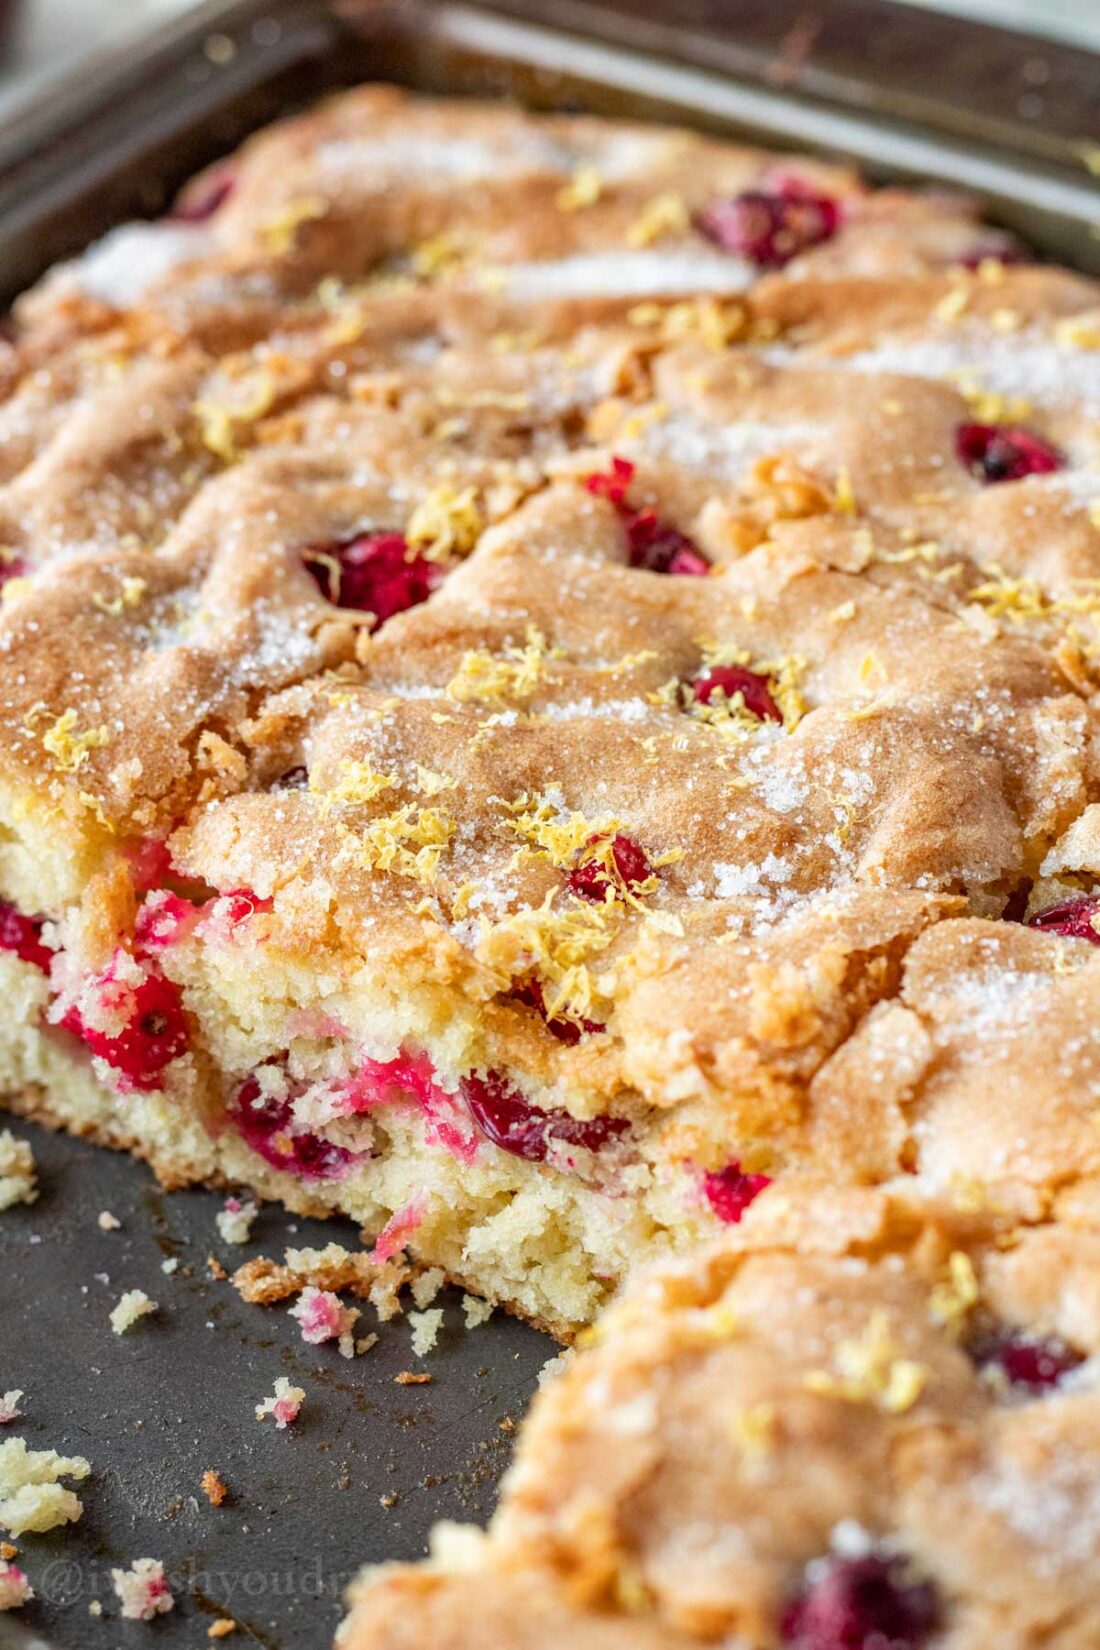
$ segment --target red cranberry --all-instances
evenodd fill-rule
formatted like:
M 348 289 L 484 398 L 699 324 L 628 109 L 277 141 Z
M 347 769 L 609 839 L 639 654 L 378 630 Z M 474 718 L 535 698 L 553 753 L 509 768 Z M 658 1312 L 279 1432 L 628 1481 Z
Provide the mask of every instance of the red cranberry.
M 219 165 L 212 166 L 189 184 L 178 199 L 170 215 L 175 222 L 200 223 L 208 221 L 230 197 L 236 185 L 236 171 L 232 163 L 224 162 Z
M 13 557 L 9 559 L 0 559 L 0 588 L 9 580 L 23 576 L 29 571 L 29 565 L 23 558 Z
M 219 919 L 228 926 L 235 927 L 258 913 L 267 913 L 273 909 L 273 900 L 269 898 L 262 898 L 246 887 L 225 892 L 208 903 L 212 906 L 216 906 Z
M 857 1558 L 838 1558 L 826 1562 L 819 1575 L 817 1565 L 811 1567 L 812 1576 L 779 1623 L 782 1642 L 796 1650 L 921 1650 L 940 1623 L 941 1615 L 935 1591 L 930 1583 L 912 1579 L 903 1559 L 870 1554 Z
M 324 596 L 341 607 L 374 613 L 376 629 L 394 615 L 422 603 L 443 580 L 443 568 L 411 550 L 403 536 L 395 533 L 361 534 L 346 543 L 322 547 L 306 557 L 306 566 Z M 333 572 L 331 561 L 338 563 L 339 575 Z
M 1012 1386 L 1037 1395 L 1057 1386 L 1063 1376 L 1079 1366 L 1084 1360 L 1082 1355 L 1058 1339 L 1030 1336 L 1015 1330 L 1002 1330 L 981 1336 L 970 1345 L 970 1355 L 978 1368 L 997 1368 Z
M 1095 945 L 1100 945 L 1100 931 L 1093 921 L 1100 923 L 1100 896 L 1082 896 L 1049 907 L 1028 919 L 1026 926 L 1037 930 L 1064 936 L 1084 939 Z
M 472 1075 L 462 1080 L 462 1092 L 475 1123 L 489 1140 L 506 1152 L 529 1161 L 544 1162 L 552 1142 L 557 1141 L 596 1152 L 629 1129 L 626 1119 L 602 1116 L 583 1121 L 562 1110 L 543 1111 L 525 1102 L 500 1073 L 490 1072 L 484 1077 Z
M 533 1007 L 545 1022 L 552 1035 L 566 1045 L 575 1046 L 583 1035 L 603 1032 L 606 1028 L 604 1024 L 583 1018 L 579 1022 L 559 1016 L 551 1018 L 547 1013 L 544 993 L 540 982 L 532 979 L 513 989 L 512 997 Z
M 129 1088 L 143 1090 L 158 1088 L 163 1068 L 187 1051 L 189 1038 L 179 986 L 159 974 L 148 972 L 137 987 L 122 986 L 105 976 L 101 988 L 105 1002 L 125 996 L 131 1006 L 131 1017 L 121 1032 L 111 1035 L 87 1023 L 74 1004 L 59 1022 L 81 1039 L 93 1054 L 100 1057 L 116 1070 Z
M 598 860 L 592 859 L 568 872 L 565 880 L 567 888 L 575 895 L 594 902 L 603 903 L 609 890 L 616 891 L 616 885 L 632 892 L 653 874 L 652 867 L 644 850 L 635 841 L 618 832 L 611 840 L 611 856 L 615 869 L 615 878 L 609 876 L 607 868 Z M 590 848 L 602 840 L 598 835 L 588 839 Z
M 351 1152 L 312 1133 L 292 1133 L 293 1113 L 291 1096 L 276 1098 L 263 1096 L 257 1076 L 252 1075 L 241 1085 L 227 1109 L 237 1131 L 249 1146 L 272 1167 L 299 1175 L 308 1179 L 333 1179 L 346 1172 L 353 1160 Z
M 585 480 L 585 486 L 593 495 L 606 498 L 619 509 L 625 506 L 626 493 L 635 472 L 635 466 L 630 460 L 617 456 L 612 456 L 609 471 L 590 474 Z
M 198 914 L 197 909 L 192 902 L 170 892 L 159 892 L 147 898 L 137 914 L 134 931 L 135 953 L 143 956 L 177 943 L 192 926 Z
M 478 1142 L 457 1096 L 441 1087 L 433 1064 L 427 1055 L 403 1051 L 390 1061 L 381 1061 L 363 1055 L 345 1095 L 346 1110 L 352 1114 L 371 1111 L 381 1106 L 398 1104 L 411 1098 L 423 1114 L 426 1139 L 430 1145 L 440 1144 L 461 1162 L 470 1163 L 476 1158 Z
M 958 425 L 956 432 L 956 453 L 962 463 L 979 479 L 987 484 L 1018 480 L 1033 474 L 1051 473 L 1063 468 L 1064 458 L 1055 448 L 1022 426 L 968 422 Z
M 834 237 L 842 220 L 838 201 L 791 184 L 778 191 L 753 190 L 715 202 L 696 218 L 700 232 L 723 250 L 745 258 L 760 268 L 781 268 L 798 255 Z
M 626 503 L 626 493 L 636 471 L 633 462 L 613 455 L 610 470 L 589 475 L 584 484 L 595 495 L 608 499 L 619 511 L 627 536 L 629 564 L 633 567 L 665 575 L 680 576 L 706 576 L 711 566 L 691 539 L 661 519 L 653 508 L 634 510 Z
M 995 263 L 1002 265 L 1015 265 L 1024 261 L 1022 248 L 1005 237 L 980 243 L 956 261 L 963 267 L 974 271 L 984 264 Z
M 178 875 L 165 839 L 157 837 L 139 839 L 127 845 L 125 850 L 135 888 L 138 893 L 147 893 L 152 890 L 164 888 L 171 878 Z
M 43 920 L 25 916 L 12 904 L 0 900 L 0 950 L 13 952 L 22 960 L 39 968 L 45 973 L 49 972 L 54 953 L 41 939 Z
M 653 572 L 675 576 L 707 576 L 711 566 L 691 539 L 669 524 L 662 522 L 653 509 L 629 513 L 626 523 L 631 566 Z
M 704 1193 L 714 1214 L 725 1223 L 737 1224 L 753 1201 L 772 1183 L 772 1177 L 762 1173 L 742 1173 L 739 1161 L 734 1160 L 721 1170 L 707 1173 L 704 1178 Z
M 768 678 L 739 665 L 716 665 L 709 668 L 692 683 L 695 702 L 709 704 L 714 694 L 719 690 L 729 699 L 739 692 L 746 708 L 761 721 L 768 720 L 782 723 L 782 715 L 772 695 Z

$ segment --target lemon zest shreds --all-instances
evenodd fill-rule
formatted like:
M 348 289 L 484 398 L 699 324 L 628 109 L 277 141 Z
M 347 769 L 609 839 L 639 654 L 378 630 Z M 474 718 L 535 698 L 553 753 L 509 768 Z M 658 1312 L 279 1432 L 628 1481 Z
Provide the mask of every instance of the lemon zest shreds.
M 850 473 L 846 467 L 841 467 L 837 473 L 834 491 L 834 505 L 838 512 L 851 516 L 856 514 L 857 508 L 855 495 Z
M 587 905 L 577 901 L 564 910 L 555 908 L 556 889 L 552 889 L 539 907 L 521 909 L 492 924 L 487 919 L 477 949 L 478 959 L 500 976 L 502 989 L 518 979 L 536 977 L 542 985 L 547 1019 L 594 1019 L 598 993 L 588 963 L 610 946 L 618 923 L 613 908 Z
M 748 316 L 744 307 L 737 303 L 722 303 L 712 297 L 701 297 L 679 301 L 667 306 L 651 301 L 636 305 L 627 313 L 631 325 L 656 328 L 663 341 L 674 342 L 686 339 L 697 339 L 710 349 L 720 351 L 745 334 L 748 326 Z
M 358 832 L 343 824 L 341 831 L 344 841 L 340 857 L 350 859 L 369 870 L 379 870 L 409 877 L 424 884 L 430 884 L 436 876 L 442 855 L 458 828 L 453 820 L 434 808 L 419 808 L 410 803 L 375 819 Z
M 557 192 L 556 203 L 562 211 L 579 211 L 596 204 L 603 193 L 603 180 L 597 169 L 590 165 L 582 165 L 573 174 L 570 180 Z
M 415 767 L 416 787 L 420 794 L 431 797 L 445 791 L 458 789 L 459 781 L 455 776 L 435 771 L 417 763 Z
M 62 772 L 75 773 L 86 763 L 92 750 L 101 748 L 109 742 L 110 735 L 106 725 L 88 729 L 81 733 L 76 732 L 77 712 L 71 708 L 58 716 L 41 737 L 42 746 L 53 759 L 56 767 Z
M 148 588 L 147 581 L 139 577 L 123 577 L 117 596 L 110 597 L 98 592 L 92 596 L 93 605 L 105 614 L 112 617 L 119 617 L 125 610 L 138 605 Z
M 524 846 L 520 851 L 520 856 L 546 857 L 557 869 L 571 868 L 577 861 L 577 856 L 594 835 L 606 833 L 613 835 L 620 827 L 621 822 L 607 815 L 592 820 L 580 812 L 567 810 L 545 795 L 524 793 L 511 802 L 505 804 L 512 816 L 505 823 L 521 840 Z
M 686 232 L 690 225 L 690 216 L 683 198 L 673 193 L 663 193 L 650 200 L 627 230 L 626 238 L 629 245 L 638 248 L 647 247 L 666 235 L 679 235 Z
M 319 796 L 323 812 L 328 813 L 335 805 L 359 806 L 369 804 L 385 791 L 398 787 L 397 777 L 374 769 L 368 760 L 348 759 L 342 765 L 340 778 L 335 786 L 327 788 L 317 785 L 311 777 L 310 789 Z
M 290 251 L 295 245 L 298 229 L 303 223 L 325 217 L 329 205 L 320 195 L 309 195 L 287 202 L 281 210 L 261 226 L 261 233 L 268 250 L 278 255 Z
M 749 651 L 735 644 L 704 641 L 701 645 L 703 663 L 706 669 L 737 664 L 767 679 L 768 689 L 780 713 L 784 730 L 789 733 L 798 725 L 808 708 L 799 685 L 807 664 L 802 655 L 787 655 L 775 660 L 754 660 Z M 767 723 L 746 707 L 741 691 L 729 695 L 717 688 L 706 702 L 695 701 L 690 685 L 674 681 L 657 692 L 661 697 L 650 696 L 651 702 L 686 708 L 694 719 L 703 722 L 738 742 L 756 736 Z
M 927 1384 L 929 1371 L 920 1364 L 899 1355 L 901 1350 L 890 1334 L 888 1313 L 878 1308 L 872 1313 L 865 1330 L 857 1337 L 840 1341 L 835 1350 L 832 1370 L 814 1370 L 805 1374 L 804 1385 L 808 1391 L 857 1403 L 872 1403 L 889 1413 L 903 1413 L 912 1407 Z
M 560 649 L 548 648 L 544 634 L 532 625 L 528 625 L 525 646 L 508 645 L 498 655 L 485 648 L 469 650 L 462 657 L 458 669 L 446 687 L 447 696 L 459 702 L 505 703 L 529 698 L 545 678 L 545 660 L 564 656 Z
M 932 1319 L 954 1336 L 960 1335 L 968 1315 L 979 1299 L 979 1284 L 970 1258 L 964 1251 L 953 1251 L 949 1257 L 945 1275 L 932 1289 L 929 1305 Z
M 973 369 L 963 369 L 952 375 L 959 392 L 966 401 L 974 419 L 984 423 L 1012 423 L 1026 420 L 1032 412 L 1032 404 L 1023 397 L 1009 396 L 986 389 Z
M 262 371 L 256 375 L 250 397 L 228 403 L 211 398 L 198 398 L 191 407 L 199 423 L 201 440 L 208 449 L 228 464 L 240 457 L 239 442 L 242 426 L 247 426 L 265 415 L 273 405 L 276 391 L 275 381 L 269 373 Z
M 431 490 L 414 510 L 406 527 L 405 539 L 428 560 L 443 561 L 468 554 L 475 546 L 484 524 L 482 515 L 477 503 L 477 490 L 472 485 L 458 492 L 447 483 L 441 483 Z
M 1100 349 L 1100 310 L 1064 318 L 1056 323 L 1053 330 L 1055 338 L 1059 343 L 1075 349 L 1084 350 L 1093 350 Z

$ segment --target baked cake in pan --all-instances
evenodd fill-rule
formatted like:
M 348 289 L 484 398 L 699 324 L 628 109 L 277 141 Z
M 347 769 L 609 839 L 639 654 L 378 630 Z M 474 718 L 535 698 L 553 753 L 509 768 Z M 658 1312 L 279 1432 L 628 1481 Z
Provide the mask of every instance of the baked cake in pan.
M 187 188 L 167 220 L 122 228 L 21 299 L 2 359 L 0 701 L 1 1082 L 13 1110 L 143 1154 L 166 1183 L 243 1182 L 299 1211 L 350 1214 L 382 1259 L 400 1249 L 568 1339 L 641 1261 L 671 1259 L 828 1188 L 890 1186 L 1026 1222 L 1090 1224 L 1100 1155 L 1094 876 L 1100 865 L 1095 679 L 1100 581 L 1100 298 L 1091 282 L 1033 264 L 955 195 L 868 189 L 845 169 L 658 129 L 426 102 L 369 87 L 261 134 Z

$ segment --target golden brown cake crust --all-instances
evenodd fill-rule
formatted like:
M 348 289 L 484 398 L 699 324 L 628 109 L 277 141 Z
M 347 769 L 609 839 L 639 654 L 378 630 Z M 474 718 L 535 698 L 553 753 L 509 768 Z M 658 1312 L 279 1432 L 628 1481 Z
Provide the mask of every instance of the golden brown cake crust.
M 265 131 L 191 185 L 165 221 L 124 227 L 25 295 L 0 354 L 0 976 L 10 1009 L 0 1073 L 16 1110 L 146 1155 L 166 1183 L 238 1179 L 303 1211 L 334 1211 L 566 1337 L 577 1333 L 641 1261 L 656 1263 L 538 1406 L 498 1521 L 467 1565 L 394 1572 L 368 1585 L 349 1638 L 356 1645 L 679 1647 L 701 1642 L 816 1650 L 805 1599 L 859 1562 L 907 1593 L 913 1626 L 890 1650 L 1082 1650 L 1100 1637 L 1095 1605 L 1100 1137 L 1097 668 L 1100 591 L 1100 296 L 1094 282 L 1027 262 L 960 197 L 866 186 L 849 169 L 658 128 L 441 102 L 367 86 Z M 1042 1397 L 1005 1393 L 975 1348 L 1003 1330 L 1068 1360 Z

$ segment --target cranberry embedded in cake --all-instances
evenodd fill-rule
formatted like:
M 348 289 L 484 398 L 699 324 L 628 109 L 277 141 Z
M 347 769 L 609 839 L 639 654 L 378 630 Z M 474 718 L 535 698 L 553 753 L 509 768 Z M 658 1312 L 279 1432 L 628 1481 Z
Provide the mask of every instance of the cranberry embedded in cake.
M 237 179 L 236 168 L 231 162 L 223 162 L 209 168 L 192 181 L 179 197 L 170 215 L 174 221 L 197 224 L 209 221 L 225 203 L 234 191 Z
M 354 1161 L 352 1153 L 309 1132 L 293 1132 L 293 1101 L 289 1093 L 278 1096 L 264 1094 L 259 1078 L 254 1073 L 241 1085 L 227 1110 L 234 1127 L 248 1145 L 272 1167 L 296 1174 L 305 1179 L 332 1179 L 344 1174 Z
M 611 839 L 597 835 L 589 839 L 582 862 L 566 874 L 566 887 L 576 896 L 594 902 L 603 902 L 609 893 L 627 892 L 633 894 L 653 875 L 653 869 L 645 850 L 632 839 L 621 833 L 616 833 Z
M 662 519 L 653 508 L 634 509 L 626 503 L 626 494 L 635 473 L 633 462 L 613 455 L 609 470 L 591 474 L 585 478 L 585 486 L 593 495 L 605 498 L 620 512 L 626 534 L 629 566 L 643 570 L 669 576 L 706 576 L 710 571 L 710 563 L 689 537 Z
M 1064 1376 L 1081 1365 L 1084 1360 L 1081 1354 L 1057 1338 L 1032 1336 L 1016 1330 L 999 1330 L 980 1336 L 969 1347 L 970 1356 L 979 1368 L 997 1371 L 1014 1388 L 1036 1395 L 1048 1392 L 1059 1385 Z
M 626 520 L 630 565 L 648 571 L 674 576 L 706 576 L 710 571 L 710 564 L 690 538 L 671 525 L 662 521 L 654 510 L 647 509 L 629 514 Z
M 1095 945 L 1100 945 L 1100 896 L 1083 896 L 1053 905 L 1035 914 L 1027 920 L 1026 926 L 1041 931 L 1064 936 L 1084 939 Z
M 772 1177 L 762 1173 L 744 1173 L 738 1160 L 734 1160 L 721 1170 L 709 1172 L 705 1175 L 703 1185 L 706 1198 L 714 1214 L 726 1224 L 738 1224 L 751 1203 L 772 1183 Z
M 715 694 L 720 693 L 729 701 L 740 694 L 746 709 L 760 721 L 768 720 L 782 723 L 783 718 L 772 694 L 769 678 L 740 665 L 716 665 L 709 668 L 692 682 L 693 697 L 697 703 L 709 704 Z
M 32 964 L 48 974 L 54 953 L 41 939 L 43 924 L 41 920 L 25 916 L 12 904 L 0 900 L 0 950 L 14 952 L 22 961 Z
M 831 239 L 840 228 L 841 210 L 837 200 L 812 192 L 792 183 L 777 191 L 751 190 L 727 199 L 716 201 L 697 216 L 697 225 L 702 235 L 725 251 L 741 256 L 762 269 L 780 269 L 796 256 Z
M 803 1590 L 785 1613 L 780 1624 L 781 1641 L 792 1650 L 922 1650 L 940 1623 L 941 1615 L 935 1590 L 929 1582 L 913 1579 L 903 1558 L 868 1554 L 862 1557 L 825 1560 L 811 1566 Z
M 526 1102 L 499 1072 L 490 1072 L 483 1077 L 472 1074 L 462 1081 L 462 1092 L 473 1119 L 486 1138 L 505 1152 L 532 1162 L 544 1162 L 553 1142 L 597 1152 L 630 1129 L 626 1119 L 604 1116 L 581 1120 L 561 1110 L 542 1111 Z
M 425 601 L 445 576 L 441 566 L 412 549 L 402 535 L 396 533 L 362 534 L 345 543 L 310 549 L 303 559 L 323 595 L 337 606 L 373 614 L 375 630 L 393 616 Z
M 112 968 L 100 979 L 98 996 L 107 1016 L 122 1011 L 128 1018 L 120 1031 L 111 1032 L 91 1024 L 74 1004 L 59 1023 L 80 1038 L 93 1054 L 107 1061 L 129 1088 L 144 1090 L 159 1087 L 164 1067 L 188 1051 L 189 1034 L 178 985 L 157 973 L 147 971 L 136 986 L 117 979 Z
M 567 1045 L 575 1046 L 583 1036 L 602 1032 L 607 1028 L 603 1024 L 584 1018 L 578 1021 L 560 1016 L 548 1015 L 543 988 L 538 980 L 532 979 L 514 988 L 510 994 L 516 1000 L 527 1004 L 536 1010 L 553 1036 Z
M 987 484 L 1019 480 L 1031 475 L 1054 473 L 1064 466 L 1064 458 L 1054 447 L 1032 432 L 1020 426 L 968 422 L 958 426 L 956 433 L 956 451 L 960 460 L 976 478 Z

